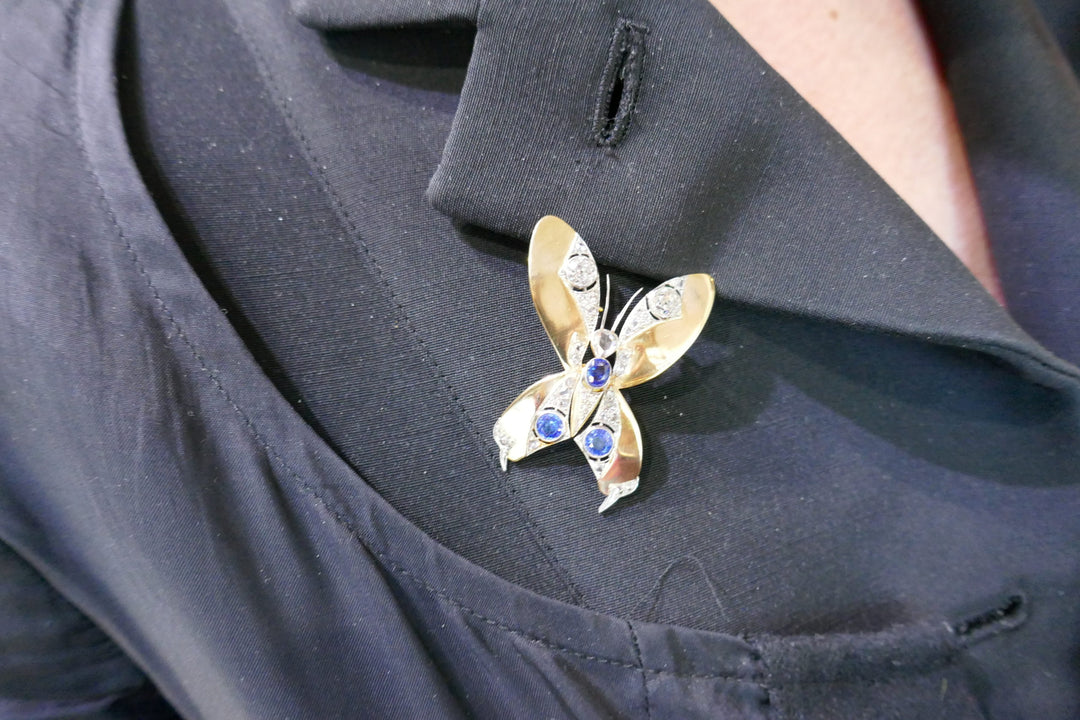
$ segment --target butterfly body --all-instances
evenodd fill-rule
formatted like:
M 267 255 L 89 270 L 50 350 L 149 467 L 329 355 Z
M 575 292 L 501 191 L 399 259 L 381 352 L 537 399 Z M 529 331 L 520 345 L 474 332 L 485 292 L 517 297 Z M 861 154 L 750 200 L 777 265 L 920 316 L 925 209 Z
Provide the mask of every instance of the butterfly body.
M 584 241 L 568 224 L 553 215 L 542 218 L 534 228 L 529 250 L 529 277 L 534 305 L 564 369 L 537 381 L 517 397 L 497 421 L 493 431 L 504 471 L 507 461 L 518 461 L 543 448 L 573 437 L 587 459 L 606 498 L 600 512 L 638 488 L 643 449 L 639 426 L 621 391 L 657 376 L 675 362 L 696 339 L 709 315 L 715 294 L 712 278 L 705 274 L 682 275 L 658 286 L 635 304 L 629 304 L 608 329 L 604 325 L 606 315 L 600 301 L 600 278 L 596 263 Z

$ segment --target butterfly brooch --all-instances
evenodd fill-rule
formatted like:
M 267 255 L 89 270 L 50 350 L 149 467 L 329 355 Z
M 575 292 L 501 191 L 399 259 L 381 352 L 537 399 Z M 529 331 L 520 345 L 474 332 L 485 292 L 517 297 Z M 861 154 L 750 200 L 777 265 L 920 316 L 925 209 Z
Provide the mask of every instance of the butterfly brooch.
M 710 313 L 716 292 L 712 277 L 702 273 L 679 276 L 658 286 L 634 304 L 640 289 L 607 328 L 606 324 L 610 300 L 610 276 L 602 306 L 600 273 L 588 247 L 572 227 L 556 216 L 540 218 L 532 233 L 528 258 L 528 273 L 533 303 L 564 369 L 539 380 L 519 395 L 494 424 L 493 435 L 499 449 L 501 466 L 505 472 L 508 460 L 517 462 L 536 451 L 572 438 L 585 455 L 605 498 L 599 508 L 600 514 L 638 488 L 643 452 L 641 432 L 621 390 L 655 378 L 676 362 L 698 337 Z

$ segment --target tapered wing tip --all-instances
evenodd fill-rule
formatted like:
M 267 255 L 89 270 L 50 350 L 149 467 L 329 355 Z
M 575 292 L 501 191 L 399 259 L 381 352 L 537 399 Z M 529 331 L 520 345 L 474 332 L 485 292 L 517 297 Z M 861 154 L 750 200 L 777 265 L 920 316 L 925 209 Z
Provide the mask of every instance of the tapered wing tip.
M 633 480 L 611 485 L 608 494 L 598 508 L 598 514 L 602 514 L 613 506 L 618 500 L 631 494 L 638 488 L 639 478 L 634 478 Z
M 499 459 L 501 468 L 504 472 L 507 471 L 507 462 L 508 454 L 506 449 L 500 448 L 500 455 Z
M 566 221 L 557 216 L 548 214 L 540 218 L 534 226 L 534 231 L 545 226 L 550 226 L 563 228 L 564 227 L 570 227 Z

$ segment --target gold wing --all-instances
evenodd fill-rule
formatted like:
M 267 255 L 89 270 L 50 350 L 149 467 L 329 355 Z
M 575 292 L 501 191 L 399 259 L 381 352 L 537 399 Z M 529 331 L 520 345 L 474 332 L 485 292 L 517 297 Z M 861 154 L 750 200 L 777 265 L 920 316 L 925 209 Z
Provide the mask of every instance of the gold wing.
M 643 455 L 642 437 L 635 418 L 618 388 L 631 387 L 656 377 L 678 360 L 698 337 L 710 313 L 715 297 L 714 281 L 707 273 L 676 277 L 655 288 L 631 309 L 619 334 L 611 387 L 606 390 L 591 421 L 575 440 L 589 460 L 601 491 L 606 497 L 598 511 L 602 513 L 621 498 L 634 492 L 638 487 Z M 599 447 L 589 441 L 595 431 L 604 443 Z M 610 438 L 611 452 L 603 457 L 596 456 L 605 448 Z
M 619 499 L 635 491 L 638 486 L 643 454 L 643 445 L 640 430 L 635 418 L 622 394 L 615 387 L 609 387 L 605 391 L 591 420 L 575 438 L 575 442 L 586 456 L 597 480 L 599 489 L 606 497 L 597 512 L 603 513 Z
M 528 257 L 528 272 L 532 297 L 542 324 L 558 355 L 564 371 L 544 378 L 531 386 L 515 399 L 495 424 L 493 434 L 500 450 L 500 462 L 505 471 L 507 461 L 518 461 L 539 449 L 572 437 L 586 418 L 580 417 L 580 401 L 571 426 L 571 403 L 579 386 L 582 361 L 588 346 L 590 336 L 600 316 L 600 277 L 594 258 L 583 240 L 566 222 L 554 216 L 545 216 L 534 226 Z M 557 436 L 540 437 L 536 425 L 546 413 L 554 413 L 564 424 L 563 432 Z
M 582 362 L 601 315 L 599 273 L 591 252 L 573 228 L 557 217 L 545 216 L 534 227 L 529 250 L 528 273 L 534 305 L 564 370 L 539 380 L 517 397 L 497 421 L 493 430 L 504 471 L 507 461 L 517 461 L 542 448 L 572 437 L 587 458 L 605 498 L 598 511 L 603 512 L 638 487 L 643 451 L 640 428 L 619 388 L 628 388 L 657 376 L 679 359 L 700 334 L 711 310 L 716 292 L 712 278 L 705 273 L 677 277 L 655 288 L 630 310 L 619 332 L 610 382 L 599 392 L 586 386 Z
M 620 388 L 632 387 L 656 377 L 677 361 L 694 342 L 704 327 L 715 299 L 715 286 L 712 277 L 707 274 L 700 273 L 677 277 L 662 284 L 647 294 L 633 307 L 619 331 L 619 342 L 613 370 L 613 383 Z
M 565 369 L 579 369 L 591 334 L 597 325 L 600 314 L 600 277 L 595 261 L 588 247 L 570 225 L 556 216 L 544 216 L 534 227 L 528 257 L 528 273 L 533 301 L 542 324 Z
M 544 377 L 519 395 L 504 412 L 494 426 L 493 435 L 500 450 L 500 463 L 503 470 L 507 469 L 507 461 L 518 461 L 544 447 L 572 437 L 569 427 L 570 404 L 578 379 L 575 373 L 565 371 Z M 561 418 L 566 427 L 557 439 L 542 441 L 536 432 L 536 423 L 542 414 L 552 413 Z

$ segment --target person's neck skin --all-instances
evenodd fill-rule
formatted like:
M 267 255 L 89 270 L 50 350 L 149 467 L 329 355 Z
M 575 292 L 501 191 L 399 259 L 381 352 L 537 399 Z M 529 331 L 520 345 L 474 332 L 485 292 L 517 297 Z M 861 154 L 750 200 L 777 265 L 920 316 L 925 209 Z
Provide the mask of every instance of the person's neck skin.
M 934 57 L 929 38 L 910 0 L 709 0 L 749 44 L 817 110 L 934 231 L 999 302 L 1004 302 L 992 261 L 984 225 L 950 97 Z

